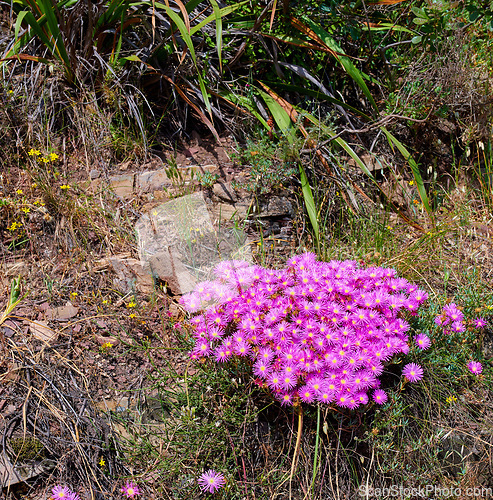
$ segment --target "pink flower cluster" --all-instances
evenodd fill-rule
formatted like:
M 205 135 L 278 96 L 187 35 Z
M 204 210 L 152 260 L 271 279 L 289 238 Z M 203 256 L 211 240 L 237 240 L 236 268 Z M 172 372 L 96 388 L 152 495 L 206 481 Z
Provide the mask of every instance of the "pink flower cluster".
M 455 303 L 450 303 L 443 307 L 442 314 L 437 316 L 435 319 L 435 324 L 443 328 L 443 332 L 446 334 L 455 333 L 460 333 L 464 332 L 466 328 L 464 318 L 463 312 L 459 309 Z
M 379 387 L 378 376 L 382 374 L 385 362 L 398 353 L 408 353 L 408 324 L 403 318 L 403 312 L 415 314 L 428 295 L 406 280 L 396 277 L 395 270 L 376 267 L 361 269 L 355 261 L 341 261 L 319 262 L 313 253 L 291 257 L 283 270 L 267 269 L 240 261 L 224 261 L 215 268 L 215 280 L 199 284 L 194 291 L 182 298 L 182 303 L 189 312 L 199 312 L 191 318 L 196 343 L 191 358 L 214 357 L 220 364 L 238 356 L 250 360 L 255 374 L 283 404 L 291 404 L 295 401 L 333 403 L 341 407 L 354 408 L 367 403 L 372 389 L 374 401 L 381 404 L 387 400 L 387 395 Z
M 463 313 L 454 302 L 443 307 L 442 314 L 435 317 L 435 324 L 443 328 L 443 334 L 450 334 L 454 332 L 461 333 L 466 330 L 466 320 Z M 471 373 L 477 375 L 481 374 L 483 368 L 481 362 L 471 361 L 467 365 L 467 367 Z M 483 317 L 479 317 L 469 322 L 469 326 L 478 329 L 482 329 L 487 325 L 487 321 Z

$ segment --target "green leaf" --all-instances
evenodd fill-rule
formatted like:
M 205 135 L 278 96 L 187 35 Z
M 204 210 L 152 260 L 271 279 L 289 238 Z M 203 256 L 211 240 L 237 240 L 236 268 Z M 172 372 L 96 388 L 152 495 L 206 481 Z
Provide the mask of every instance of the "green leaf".
M 389 143 L 393 148 L 394 144 L 406 160 L 410 166 L 420 197 L 424 207 L 427 212 L 429 217 L 432 218 L 432 213 L 427 194 L 425 189 L 423 180 L 421 174 L 420 174 L 418 165 L 404 145 L 384 127 L 381 127 L 381 129 L 387 137 Z
M 221 11 L 216 0 L 210 0 L 211 4 L 212 4 L 215 18 L 216 26 L 216 44 L 219 61 L 219 67 L 221 75 L 222 73 L 222 18 Z
M 201 74 L 201 70 L 198 66 L 195 52 L 193 42 L 184 22 L 180 16 L 169 7 L 165 6 L 166 12 L 170 18 L 176 25 L 189 51 L 195 66 L 201 92 L 205 105 L 211 119 L 212 121 L 212 113 L 211 106 L 207 90 L 203 78 Z
M 307 17 L 302 18 L 308 26 L 324 43 L 331 50 L 338 53 L 336 57 L 348 74 L 361 89 L 368 100 L 375 110 L 378 111 L 377 105 L 363 78 L 363 74 L 357 69 L 349 58 L 345 55 L 343 50 L 333 38 L 320 26 Z
M 191 27 L 190 33 L 192 36 L 198 31 L 208 24 L 216 19 L 216 13 L 210 15 L 203 20 L 198 24 L 192 28 Z M 248 1 L 244 1 L 233 5 L 225 7 L 219 10 L 221 17 L 225 17 L 236 10 L 243 5 L 249 2 Z
M 299 163 L 300 179 L 304 201 L 315 236 L 317 247 L 320 248 L 320 230 L 319 228 L 317 212 L 312 190 L 310 186 L 307 178 L 306 173 L 301 163 Z
M 261 95 L 269 109 L 277 125 L 290 144 L 294 144 L 296 138 L 296 134 L 292 127 L 292 121 L 289 115 L 283 107 L 271 96 L 267 93 L 259 89 Z

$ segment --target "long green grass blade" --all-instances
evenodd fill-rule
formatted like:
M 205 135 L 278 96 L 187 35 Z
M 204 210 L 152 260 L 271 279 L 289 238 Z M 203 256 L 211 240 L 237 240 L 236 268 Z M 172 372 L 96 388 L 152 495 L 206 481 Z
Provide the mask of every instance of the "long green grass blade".
M 211 4 L 212 4 L 215 18 L 216 28 L 216 44 L 219 61 L 219 66 L 220 72 L 222 75 L 222 47 L 223 43 L 222 36 L 222 28 L 223 30 L 222 22 L 222 18 L 221 11 L 216 0 L 210 0 Z
M 308 181 L 305 171 L 300 161 L 299 165 L 300 177 L 303 196 L 306 208 L 309 216 L 310 222 L 314 231 L 317 245 L 317 247 L 320 251 L 320 232 L 316 207 L 313 195 L 313 193 Z
M 411 154 L 403 144 L 392 134 L 384 127 L 381 127 L 382 132 L 386 135 L 388 141 L 391 146 L 395 146 L 403 156 L 410 166 L 422 203 L 429 217 L 432 218 L 432 212 L 422 177 L 420 173 L 418 165 L 414 159 L 413 159 Z
M 296 139 L 296 133 L 292 126 L 292 122 L 291 118 L 285 109 L 271 96 L 267 93 L 260 90 L 260 93 L 271 113 L 276 123 L 290 144 L 294 143 Z M 299 163 L 300 178 L 303 197 L 310 221 L 314 231 L 317 245 L 318 248 L 320 241 L 319 239 L 320 233 L 317 214 L 316 207 L 312 191 L 307 178 L 306 173 L 301 163 Z
M 207 17 L 198 24 L 191 28 L 190 33 L 193 36 L 196 32 L 200 30 L 205 26 L 209 24 L 216 19 L 216 14 L 214 13 Z M 247 3 L 247 1 L 243 1 L 236 4 L 224 7 L 220 9 L 220 14 L 222 18 L 226 16 L 235 11 L 243 5 Z
M 207 110 L 212 121 L 212 113 L 211 106 L 207 90 L 201 72 L 201 70 L 198 65 L 193 42 L 184 22 L 178 14 L 170 8 L 164 5 L 166 13 L 175 24 L 180 32 L 180 34 L 186 45 L 189 51 L 195 66 L 203 99 Z
M 366 119 L 371 120 L 371 117 L 356 108 L 347 104 L 343 101 L 335 98 L 324 93 L 322 91 L 309 89 L 298 85 L 294 85 L 275 82 L 265 82 L 269 87 L 283 90 L 289 93 L 297 93 L 308 96 L 312 97 L 332 103 L 342 107 Z
M 360 88 L 370 103 L 377 112 L 379 110 L 373 97 L 364 80 L 362 73 L 356 68 L 352 62 L 344 53 L 344 52 L 337 42 L 320 26 L 305 16 L 303 19 L 306 24 L 323 42 L 328 48 L 337 53 L 336 57 L 350 77 L 351 77 Z
M 292 126 L 292 121 L 289 115 L 283 107 L 271 96 L 267 93 L 261 90 L 259 90 L 260 93 L 271 113 L 277 125 L 290 144 L 294 144 L 296 139 L 296 135 L 295 131 Z

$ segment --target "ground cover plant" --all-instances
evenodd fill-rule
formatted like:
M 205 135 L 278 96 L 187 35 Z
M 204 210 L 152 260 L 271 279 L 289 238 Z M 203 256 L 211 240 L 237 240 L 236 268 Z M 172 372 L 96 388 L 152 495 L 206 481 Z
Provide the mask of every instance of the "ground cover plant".
M 490 48 L 491 8 L 477 2 L 214 2 L 96 2 L 24 0 L 2 4 L 0 141 L 4 150 L 0 181 L 0 487 L 7 500 L 138 498 L 333 499 L 385 496 L 379 492 L 396 490 L 404 497 L 420 496 L 413 489 L 434 485 L 435 497 L 490 497 L 491 493 L 493 316 L 492 263 Z M 212 279 L 180 298 L 169 282 L 141 274 L 134 228 L 137 221 L 163 201 L 202 188 L 210 207 L 229 199 L 234 221 L 217 220 L 248 232 L 253 262 L 223 261 Z M 140 176 L 164 171 L 180 186 L 143 190 Z M 262 215 L 263 202 L 279 200 L 283 211 Z M 130 196 L 114 189 L 115 178 L 132 181 Z M 219 161 L 218 146 L 227 140 L 227 161 Z M 195 153 L 213 143 L 206 161 Z M 201 172 L 194 177 L 184 173 L 191 164 Z

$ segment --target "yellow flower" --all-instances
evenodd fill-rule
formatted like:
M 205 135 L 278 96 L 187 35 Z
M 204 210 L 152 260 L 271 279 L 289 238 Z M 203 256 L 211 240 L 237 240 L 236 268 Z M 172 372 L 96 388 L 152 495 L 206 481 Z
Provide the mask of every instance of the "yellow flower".
M 31 187 L 33 188 L 37 188 L 38 186 L 38 184 L 34 182 L 35 183 L 32 183 Z
M 136 314 L 134 313 L 132 313 L 128 316 L 132 319 L 136 317 Z
M 10 95 L 11 95 L 15 92 L 13 90 L 9 90 L 8 93 Z
M 44 163 L 48 163 L 50 161 L 49 158 L 45 157 L 44 157 L 40 160 Z
M 23 193 L 22 189 L 17 189 L 16 192 L 16 194 L 21 195 L 23 195 Z
M 456 402 L 457 401 L 457 397 L 456 397 L 452 395 L 446 398 L 446 402 L 449 404 L 452 404 Z
M 99 462 L 99 465 L 103 468 L 105 465 L 106 464 L 104 459 L 102 456 Z
M 31 149 L 28 153 L 29 156 L 38 156 L 42 153 L 39 150 L 35 149 Z
M 8 230 L 13 232 L 20 228 L 22 225 L 21 223 L 15 222 L 11 222 L 13 223 L 9 226 L 11 227 L 7 227 Z
M 66 190 L 70 189 L 70 185 L 63 184 L 65 185 L 61 185 L 60 188 L 60 189 L 65 190 Z
M 102 304 L 108 304 L 109 302 L 109 301 L 105 299 L 105 300 L 102 301 Z
M 55 153 L 50 153 L 50 155 L 49 156 L 51 161 L 54 161 L 58 159 L 60 157 Z
M 114 346 L 113 345 L 111 342 L 107 342 L 103 344 L 102 343 L 102 348 L 105 349 L 110 349 Z
M 126 307 L 129 308 L 134 308 L 136 307 L 136 303 L 133 300 L 129 303 L 128 303 Z
M 78 296 L 78 293 L 76 292 L 71 292 L 71 296 L 75 298 L 76 297 Z
M 414 184 L 414 180 L 412 180 L 407 183 L 411 186 L 415 185 Z
M 28 214 L 30 212 L 30 208 L 26 207 L 22 207 L 21 210 L 26 214 Z

